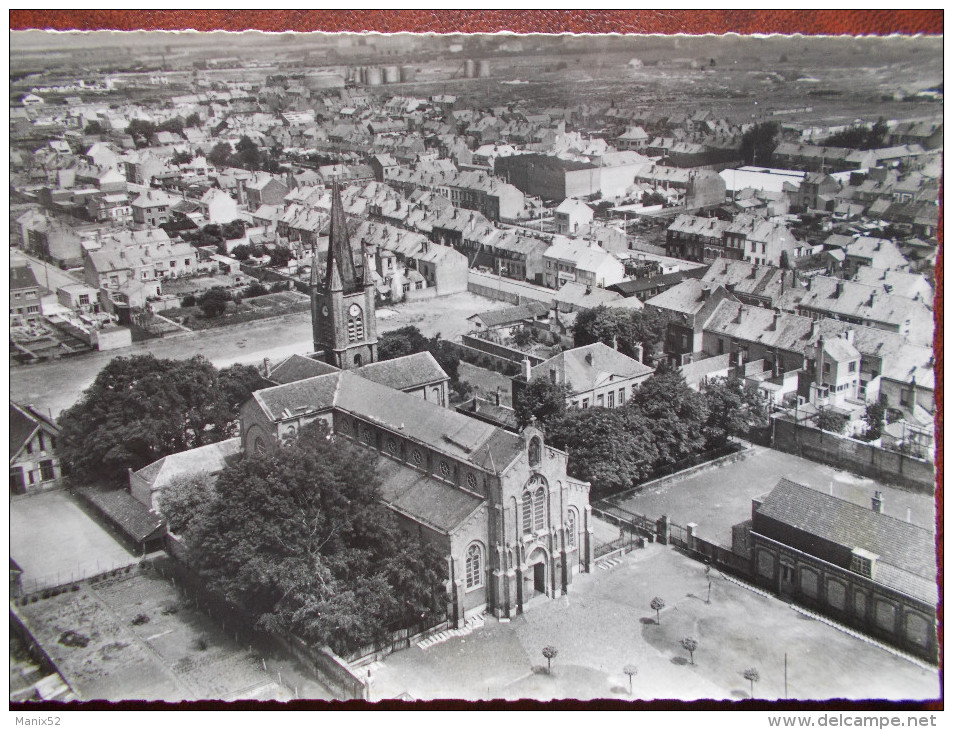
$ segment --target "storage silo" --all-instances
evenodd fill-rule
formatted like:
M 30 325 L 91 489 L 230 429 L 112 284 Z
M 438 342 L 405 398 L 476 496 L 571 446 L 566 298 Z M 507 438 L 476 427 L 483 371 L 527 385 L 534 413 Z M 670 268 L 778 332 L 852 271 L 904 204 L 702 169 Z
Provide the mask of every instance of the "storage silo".
M 475 62 L 471 59 L 467 59 L 464 63 L 464 76 L 467 78 L 473 78 L 475 74 Z
M 383 77 L 384 83 L 388 84 L 399 83 L 400 79 L 400 71 L 398 66 L 386 66 L 383 70 Z
M 476 65 L 476 71 L 475 76 L 481 78 L 486 77 L 490 75 L 490 65 L 488 60 L 479 60 Z
M 412 82 L 416 80 L 416 69 L 412 66 L 402 66 L 400 69 L 400 78 L 401 82 Z
M 368 67 L 366 71 L 366 84 L 369 86 L 381 86 L 383 82 L 382 70 L 378 67 Z

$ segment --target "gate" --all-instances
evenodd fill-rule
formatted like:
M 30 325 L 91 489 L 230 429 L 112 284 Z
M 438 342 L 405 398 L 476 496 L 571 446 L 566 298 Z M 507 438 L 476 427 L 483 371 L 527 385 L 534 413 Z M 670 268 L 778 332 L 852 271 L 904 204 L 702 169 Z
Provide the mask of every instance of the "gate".
M 686 528 L 673 522 L 669 522 L 669 543 L 684 548 L 688 548 L 687 533 Z

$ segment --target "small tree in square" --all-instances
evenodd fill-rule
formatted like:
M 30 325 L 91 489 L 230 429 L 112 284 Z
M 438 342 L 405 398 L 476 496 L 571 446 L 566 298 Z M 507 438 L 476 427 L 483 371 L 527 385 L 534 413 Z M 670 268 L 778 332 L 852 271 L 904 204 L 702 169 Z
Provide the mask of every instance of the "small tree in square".
M 660 610 L 664 608 L 666 604 L 662 598 L 658 597 L 654 597 L 651 602 L 650 605 L 651 608 L 656 611 L 657 615 L 657 625 L 660 625 Z
M 694 665 L 693 656 L 694 651 L 697 649 L 698 644 L 697 640 L 691 637 L 686 637 L 681 640 L 681 644 L 684 649 L 689 652 L 690 656 L 691 664 Z
M 551 663 L 552 659 L 556 657 L 558 653 L 557 649 L 551 646 L 545 646 L 542 651 L 543 656 L 547 659 L 547 673 L 551 673 Z
M 634 665 L 630 664 L 623 667 L 623 672 L 628 676 L 629 682 L 629 693 L 631 696 L 633 689 L 632 684 L 633 678 L 638 672 L 638 667 Z
M 743 674 L 744 678 L 748 680 L 750 684 L 751 690 L 750 694 L 753 699 L 754 695 L 754 683 L 759 681 L 760 677 L 759 673 L 757 669 L 752 667 L 745 670 Z

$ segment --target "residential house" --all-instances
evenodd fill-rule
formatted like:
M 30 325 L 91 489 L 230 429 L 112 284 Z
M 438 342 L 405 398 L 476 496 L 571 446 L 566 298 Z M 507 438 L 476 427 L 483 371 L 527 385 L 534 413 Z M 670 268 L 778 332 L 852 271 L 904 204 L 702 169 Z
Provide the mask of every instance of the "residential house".
M 226 192 L 222 190 L 211 188 L 204 194 L 200 200 L 201 209 L 208 223 L 219 224 L 230 223 L 239 217 L 237 201 Z
M 42 214 L 34 215 L 27 214 L 18 219 L 24 221 L 20 229 L 24 235 L 24 249 L 39 257 L 65 267 L 73 267 L 81 264 L 82 260 L 81 238 L 73 227 L 59 219 Z
M 468 283 L 468 264 L 466 256 L 449 246 L 443 246 L 424 240 L 419 253 L 411 256 L 411 260 L 415 262 L 415 268 L 424 278 L 428 287 L 436 290 L 437 296 L 441 296 L 466 291 Z
M 844 275 L 848 278 L 853 278 L 861 267 L 872 267 L 882 270 L 890 270 L 907 272 L 911 270 L 911 265 L 900 249 L 898 244 L 888 239 L 861 236 L 848 243 L 845 248 Z
M 725 287 L 693 279 L 687 279 L 679 284 L 646 301 L 644 305 L 672 315 L 665 337 L 664 350 L 677 365 L 682 365 L 696 360 L 695 353 L 702 353 L 704 330 L 709 320 L 723 301 L 737 301 Z
M 170 208 L 179 200 L 162 191 L 150 189 L 135 198 L 130 204 L 134 224 L 141 226 L 156 227 L 168 222 L 171 217 Z
M 546 380 L 552 383 L 565 385 L 569 389 L 566 406 L 579 408 L 600 407 L 614 408 L 622 406 L 654 372 L 653 368 L 602 343 L 598 343 L 563 351 L 535 366 L 530 366 L 528 359 L 524 363 L 524 373 L 512 379 L 513 398 L 514 402 L 527 383 L 536 380 Z
M 62 475 L 62 467 L 56 449 L 56 441 L 59 436 L 60 429 L 51 418 L 30 405 L 21 405 L 11 401 L 9 426 L 10 436 L 10 495 L 26 494 L 58 486 Z
M 10 324 L 31 323 L 41 320 L 42 315 L 42 300 L 41 288 L 29 264 L 17 264 L 11 261 L 10 274 Z
M 95 195 L 88 198 L 86 209 L 91 219 L 98 222 L 107 222 L 120 226 L 124 226 L 132 221 L 132 209 L 130 197 L 127 193 L 116 193 Z
M 554 211 L 556 233 L 560 235 L 573 235 L 579 232 L 580 228 L 588 226 L 593 220 L 594 212 L 590 207 L 580 200 L 569 198 L 561 203 Z
M 545 266 L 545 285 L 556 290 L 568 282 L 577 282 L 588 287 L 606 287 L 621 282 L 625 277 L 625 267 L 619 259 L 596 244 L 583 241 L 557 237 L 543 255 Z
M 240 203 L 245 205 L 248 210 L 256 210 L 266 204 L 280 204 L 289 192 L 288 186 L 280 179 L 267 173 L 256 173 L 248 179 L 238 179 L 238 199 Z

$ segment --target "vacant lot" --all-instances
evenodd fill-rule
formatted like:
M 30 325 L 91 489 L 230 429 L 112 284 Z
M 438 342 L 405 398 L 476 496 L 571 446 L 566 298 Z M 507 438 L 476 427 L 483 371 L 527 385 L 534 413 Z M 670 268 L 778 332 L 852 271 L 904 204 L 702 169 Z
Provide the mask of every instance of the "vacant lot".
M 710 540 L 730 546 L 732 525 L 750 518 L 752 499 L 770 491 L 783 477 L 869 508 L 875 489 L 884 493 L 884 513 L 906 521 L 908 508 L 913 523 L 931 530 L 935 525 L 935 505 L 933 497 L 879 484 L 874 480 L 778 451 L 754 445 L 745 459 L 719 465 L 682 477 L 678 475 L 624 498 L 614 498 L 610 500 L 625 509 L 655 518 L 664 515 L 683 526 L 690 522 L 698 523 L 698 534 Z
M 127 573 L 17 608 L 29 629 L 81 699 L 140 699 L 173 701 L 207 699 L 231 700 L 242 699 L 294 699 L 296 690 L 301 698 L 330 699 L 330 694 L 319 684 L 302 676 L 293 664 L 251 647 L 200 611 L 167 580 L 152 572 L 133 570 Z
M 63 489 L 34 495 L 15 498 L 10 501 L 10 556 L 23 568 L 22 585 L 26 592 L 95 574 L 105 570 L 138 562 L 138 557 L 132 554 L 79 506 L 74 497 Z
M 757 594 L 713 572 L 711 601 L 706 603 L 707 585 L 703 565 L 655 543 L 627 555 L 623 563 L 612 570 L 577 576 L 568 596 L 536 603 L 524 614 L 505 624 L 488 618 L 485 628 L 464 637 L 453 638 L 424 650 L 415 647 L 388 656 L 373 672 L 373 699 L 394 698 L 404 692 L 417 699 L 455 698 L 552 699 L 569 698 L 662 699 L 744 699 L 750 696 L 750 687 L 742 672 L 749 667 L 757 668 L 761 678 L 754 688 L 757 699 L 785 698 L 784 655 L 788 655 L 787 696 L 792 699 L 850 698 L 924 699 L 939 697 L 939 674 L 797 613 L 781 600 Z M 551 674 L 547 674 L 542 649 L 548 645 L 558 649 Z M 689 635 L 698 641 L 693 663 L 679 642 Z M 666 600 L 659 625 L 649 604 L 655 595 Z M 638 667 L 631 696 L 623 669 L 627 664 Z

